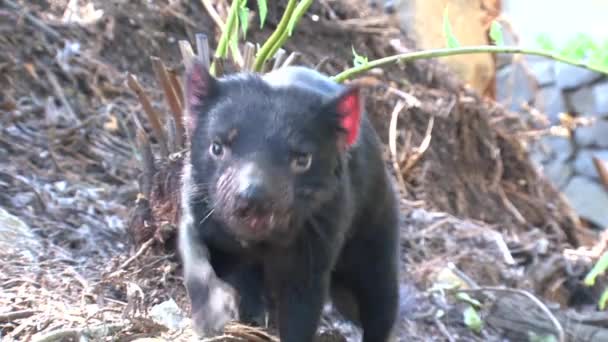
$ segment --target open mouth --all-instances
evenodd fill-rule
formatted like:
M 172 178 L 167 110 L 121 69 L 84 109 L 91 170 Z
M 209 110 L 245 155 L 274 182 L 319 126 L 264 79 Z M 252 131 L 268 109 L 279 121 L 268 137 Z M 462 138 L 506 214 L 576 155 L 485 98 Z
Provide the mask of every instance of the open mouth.
M 258 233 L 271 228 L 274 221 L 274 214 L 267 214 L 265 215 L 251 215 L 240 219 L 245 229 L 246 229 L 252 233 Z

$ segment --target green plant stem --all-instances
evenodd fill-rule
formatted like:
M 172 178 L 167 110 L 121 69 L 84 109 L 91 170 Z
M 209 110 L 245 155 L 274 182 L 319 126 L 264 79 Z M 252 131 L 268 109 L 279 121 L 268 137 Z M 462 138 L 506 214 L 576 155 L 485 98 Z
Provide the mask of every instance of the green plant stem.
M 608 74 L 608 70 L 566 58 L 554 53 L 546 51 L 519 47 L 482 45 L 478 46 L 470 46 L 454 48 L 447 48 L 418 51 L 390 56 L 371 61 L 366 64 L 348 69 L 334 76 L 333 79 L 338 82 L 342 82 L 370 69 L 395 62 L 403 62 L 440 57 L 469 54 L 484 53 L 501 53 L 520 54 L 541 56 L 555 60 L 601 73 Z
M 283 33 L 287 31 L 289 21 L 294 10 L 295 9 L 297 0 L 289 0 L 287 6 L 283 15 L 277 27 L 273 33 L 264 44 L 259 51 L 256 57 L 254 65 L 254 71 L 261 71 L 262 68 L 267 59 L 273 55 L 268 55 L 272 50 L 274 46 L 280 39 Z
M 295 28 L 301 18 L 308 9 L 313 2 L 313 0 L 302 0 L 297 6 L 294 10 L 292 14 L 288 23 L 293 22 L 293 24 L 289 25 L 282 33 L 278 40 L 274 44 L 268 54 L 266 59 L 272 58 L 276 53 L 283 45 L 290 35 L 290 27 Z
M 215 52 L 215 58 L 226 58 L 228 53 L 228 48 L 231 36 L 234 29 L 236 19 L 237 21 L 239 4 L 241 0 L 233 0 L 229 11 L 227 21 L 223 31 L 220 37 L 217 48 Z M 213 62 L 210 68 L 210 73 L 215 76 L 215 62 Z

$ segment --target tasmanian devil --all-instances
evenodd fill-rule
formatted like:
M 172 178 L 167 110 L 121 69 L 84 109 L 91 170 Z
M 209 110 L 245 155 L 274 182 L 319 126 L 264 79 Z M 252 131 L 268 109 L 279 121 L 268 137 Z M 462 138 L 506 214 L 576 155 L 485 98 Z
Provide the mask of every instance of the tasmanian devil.
M 359 87 L 341 85 L 313 70 L 303 67 L 286 67 L 267 74 L 243 73 L 217 78 L 211 76 L 201 62 L 195 60 L 186 72 L 186 106 L 185 125 L 190 146 L 184 165 L 179 248 L 184 267 L 184 278 L 192 309 L 192 320 L 195 331 L 204 337 L 216 334 L 232 319 L 256 324 L 269 311 L 274 312 L 281 342 L 313 341 L 323 307 L 334 285 L 347 289 L 355 300 L 358 314 L 353 318 L 362 327 L 364 342 L 385 342 L 391 334 L 397 316 L 399 241 L 396 197 L 382 158 L 380 141 L 365 112 Z

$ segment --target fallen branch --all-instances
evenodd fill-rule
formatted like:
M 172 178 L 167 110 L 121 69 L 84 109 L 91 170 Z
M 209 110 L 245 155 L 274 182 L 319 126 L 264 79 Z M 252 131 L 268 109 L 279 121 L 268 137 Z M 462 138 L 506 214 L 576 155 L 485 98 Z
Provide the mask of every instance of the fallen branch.
M 55 30 L 50 27 L 35 16 L 23 9 L 16 3 L 10 0 L 0 0 L 0 4 L 3 4 L 13 11 L 18 12 L 28 21 L 34 26 L 45 33 L 47 35 L 54 40 L 58 42 L 62 41 L 62 36 Z
M 120 323 L 101 325 L 91 327 L 69 328 L 55 330 L 45 334 L 38 334 L 33 336 L 31 342 L 43 342 L 62 341 L 71 338 L 78 340 L 80 336 L 84 335 L 99 338 L 108 336 L 113 333 L 122 329 L 126 326 L 126 323 L 119 324 Z
M 27 318 L 37 313 L 39 311 L 33 310 L 21 310 L 17 311 L 14 311 L 0 314 L 0 323 L 5 323 L 20 319 Z

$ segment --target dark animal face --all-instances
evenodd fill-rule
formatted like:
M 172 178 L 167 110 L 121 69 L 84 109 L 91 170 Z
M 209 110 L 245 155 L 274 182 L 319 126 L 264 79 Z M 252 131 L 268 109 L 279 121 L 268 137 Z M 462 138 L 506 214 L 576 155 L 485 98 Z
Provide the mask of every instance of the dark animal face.
M 360 107 L 357 89 L 349 89 L 335 98 L 324 98 L 307 90 L 291 87 L 274 88 L 255 75 L 241 75 L 219 80 L 213 79 L 200 64 L 195 63 L 188 73 L 186 90 L 189 112 L 186 124 L 191 141 L 191 157 L 193 180 L 211 209 L 213 218 L 223 223 L 238 238 L 245 241 L 275 240 L 285 242 L 295 235 L 301 222 L 332 197 L 338 184 L 342 154 L 356 140 L 360 114 Z

